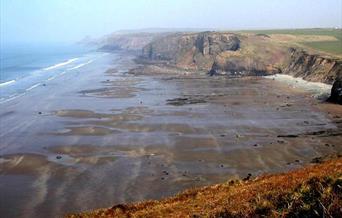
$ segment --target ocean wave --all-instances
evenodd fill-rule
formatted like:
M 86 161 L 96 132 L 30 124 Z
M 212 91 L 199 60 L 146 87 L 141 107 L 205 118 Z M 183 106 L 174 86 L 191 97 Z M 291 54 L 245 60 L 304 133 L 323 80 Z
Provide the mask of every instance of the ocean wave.
M 72 70 L 80 68 L 93 62 L 95 60 L 91 60 L 85 63 L 83 63 L 69 69 L 67 70 Z
M 55 79 L 55 77 L 56 79 L 58 75 L 54 75 L 56 76 L 53 76 L 47 79 L 47 81 L 50 81 Z
M 17 98 L 25 95 L 27 93 L 20 93 L 22 94 L 17 94 L 9 96 L 9 98 L 1 98 L 0 100 L 0 104 L 8 102 Z
M 29 91 L 41 85 L 41 83 L 36 83 L 38 84 L 33 85 L 30 87 L 25 90 L 28 91 Z
M 1 83 L 0 82 L 0 87 L 6 86 L 16 82 L 16 80 L 12 80 L 8 81 L 5 82 Z
M 57 68 L 71 63 L 79 59 L 80 58 L 72 58 L 74 59 L 70 59 L 64 62 L 53 65 L 49 67 L 42 69 L 45 71 L 51 70 Z

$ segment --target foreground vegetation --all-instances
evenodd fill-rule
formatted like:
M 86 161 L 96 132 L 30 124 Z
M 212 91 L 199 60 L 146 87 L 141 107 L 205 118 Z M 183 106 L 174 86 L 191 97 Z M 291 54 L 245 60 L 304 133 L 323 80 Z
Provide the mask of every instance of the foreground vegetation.
M 298 44 L 314 49 L 318 51 L 325 52 L 335 55 L 342 55 L 342 30 L 340 29 L 317 28 L 312 29 L 290 29 L 260 30 L 242 31 L 247 32 L 259 34 L 273 35 L 274 34 L 285 34 L 297 36 L 323 36 L 334 37 L 332 38 L 324 38 L 316 40 L 309 40 L 311 39 L 303 40 L 299 40 Z
M 227 183 L 189 190 L 170 198 L 159 201 L 145 201 L 140 203 L 116 205 L 111 208 L 95 210 L 91 212 L 68 216 L 73 218 L 80 217 L 261 217 L 265 216 L 270 217 L 339 217 L 342 213 L 342 158 L 339 158 L 286 173 L 274 175 L 265 175 L 252 180 L 247 178 L 243 180 L 229 181 Z

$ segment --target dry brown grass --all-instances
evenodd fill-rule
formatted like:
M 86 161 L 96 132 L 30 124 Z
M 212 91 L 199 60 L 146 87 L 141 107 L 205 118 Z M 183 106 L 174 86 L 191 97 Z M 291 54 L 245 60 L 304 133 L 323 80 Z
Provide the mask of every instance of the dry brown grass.
M 286 173 L 271 175 L 265 175 L 252 180 L 242 181 L 239 180 L 186 191 L 173 197 L 158 201 L 146 201 L 132 204 L 116 205 L 111 208 L 97 210 L 80 214 L 68 216 L 73 218 L 80 217 L 259 217 L 263 216 L 272 217 L 316 217 L 314 216 L 336 217 L 342 214 L 342 158 L 340 158 L 316 165 L 311 165 L 301 169 Z

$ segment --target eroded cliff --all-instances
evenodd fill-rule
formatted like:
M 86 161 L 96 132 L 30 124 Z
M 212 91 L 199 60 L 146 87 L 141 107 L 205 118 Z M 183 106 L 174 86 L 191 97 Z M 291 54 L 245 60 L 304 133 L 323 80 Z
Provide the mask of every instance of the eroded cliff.
M 302 49 L 290 44 L 282 43 L 275 41 L 267 35 L 261 34 L 240 34 L 221 32 L 203 32 L 199 33 L 178 33 L 159 38 L 146 45 L 142 51 L 142 56 L 147 59 L 157 61 L 165 61 L 168 65 L 188 69 L 208 71 L 212 74 L 249 75 L 259 75 L 279 73 L 283 73 L 292 75 L 296 77 L 301 77 L 307 80 L 327 83 L 332 84 L 335 79 L 342 77 L 342 64 L 341 60 L 330 57 L 321 56 L 317 54 L 310 54 Z

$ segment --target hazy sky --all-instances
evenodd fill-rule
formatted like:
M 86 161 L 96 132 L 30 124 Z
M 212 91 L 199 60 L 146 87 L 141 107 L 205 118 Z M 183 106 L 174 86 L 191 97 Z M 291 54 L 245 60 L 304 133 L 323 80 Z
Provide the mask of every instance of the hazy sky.
M 160 28 L 204 28 L 241 29 L 290 28 L 317 27 L 327 27 L 342 26 L 342 0 L 222 0 L 1 0 L 1 41 L 6 43 L 10 41 L 21 42 L 77 41 L 87 35 L 97 37 L 121 29 Z

